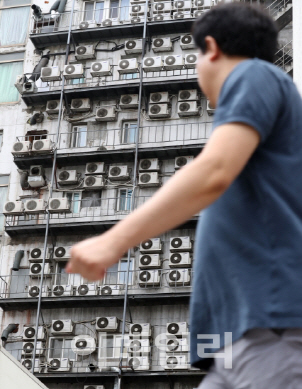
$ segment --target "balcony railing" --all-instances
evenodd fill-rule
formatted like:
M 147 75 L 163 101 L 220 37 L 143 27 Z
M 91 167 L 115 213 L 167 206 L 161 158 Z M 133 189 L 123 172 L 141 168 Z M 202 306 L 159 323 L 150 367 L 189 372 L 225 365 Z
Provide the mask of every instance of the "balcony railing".
M 49 271 L 55 267 L 55 263 L 47 261 L 44 269 L 45 273 L 43 279 L 43 288 L 41 292 L 42 298 L 51 297 L 49 298 L 73 297 L 84 298 L 88 296 L 99 296 L 99 298 L 111 296 L 123 296 L 125 292 L 126 274 L 126 270 L 112 271 L 109 268 L 104 280 L 94 283 L 89 282 L 77 274 L 67 274 L 63 272 L 58 273 Z M 150 294 L 159 293 L 190 292 L 193 278 L 193 270 L 190 268 L 181 268 L 147 269 L 133 270 L 129 270 L 128 287 L 128 293 L 133 294 L 139 294 L 143 293 Z M 19 276 L 16 271 L 14 274 L 1 276 L 1 280 L 0 299 L 12 299 L 37 298 L 40 293 L 40 289 L 41 273 L 37 273 L 37 268 L 41 269 L 41 263 L 36 266 L 31 265 L 28 274 L 24 274 L 26 269 L 22 268 L 22 272 Z
M 286 72 L 289 73 L 293 68 L 293 52 L 292 41 L 291 41 L 285 45 L 281 48 L 280 48 L 276 54 L 275 65 L 281 68 Z
M 275 19 L 277 19 L 288 9 L 292 7 L 292 0 L 274 0 L 267 8 L 267 9 L 271 16 Z

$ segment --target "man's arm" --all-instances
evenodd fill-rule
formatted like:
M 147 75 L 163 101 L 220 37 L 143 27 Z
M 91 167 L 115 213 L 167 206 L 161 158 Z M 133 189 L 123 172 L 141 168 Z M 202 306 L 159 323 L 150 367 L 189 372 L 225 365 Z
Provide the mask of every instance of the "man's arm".
M 108 268 L 115 264 L 128 249 L 147 239 L 161 234 L 179 225 L 201 210 L 207 207 L 222 195 L 243 169 L 259 144 L 260 138 L 258 132 L 248 125 L 237 123 L 232 123 L 219 126 L 214 131 L 208 143 L 202 152 L 188 165 L 175 174 L 153 197 L 123 220 L 118 223 L 107 232 L 97 237 L 86 240 L 75 245 L 71 251 L 71 259 L 66 269 L 70 273 L 78 273 L 90 280 L 97 280 L 102 278 Z

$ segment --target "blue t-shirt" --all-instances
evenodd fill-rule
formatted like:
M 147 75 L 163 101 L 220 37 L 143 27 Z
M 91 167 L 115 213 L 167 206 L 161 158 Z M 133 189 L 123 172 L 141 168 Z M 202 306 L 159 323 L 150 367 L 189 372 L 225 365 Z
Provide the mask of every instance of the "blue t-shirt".
M 237 341 L 249 328 L 302 327 L 302 100 L 291 78 L 272 64 L 258 59 L 251 59 L 239 63 L 226 79 L 220 94 L 214 119 L 213 130 L 224 123 L 239 122 L 252 126 L 260 134 L 261 140 L 258 147 L 243 170 L 223 195 L 203 212 L 198 223 L 196 235 L 193 291 L 191 301 L 191 364 L 196 367 L 208 369 L 213 359 L 199 357 L 196 344 L 210 342 L 197 340 L 197 334 L 220 334 L 220 347 L 224 346 L 224 332 L 232 332 L 232 342 Z M 217 348 L 208 348 L 205 352 L 217 352 Z

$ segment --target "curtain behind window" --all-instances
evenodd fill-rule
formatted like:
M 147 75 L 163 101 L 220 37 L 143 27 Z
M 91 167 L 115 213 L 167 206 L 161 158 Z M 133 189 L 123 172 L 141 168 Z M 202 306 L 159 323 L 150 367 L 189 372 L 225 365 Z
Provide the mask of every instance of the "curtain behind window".
M 23 62 L 13 62 L 9 63 L 4 63 L 0 64 L 0 103 L 7 102 L 15 102 L 19 100 L 19 95 L 18 91 L 13 84 L 17 81 L 16 80 L 17 75 L 21 75 L 23 72 Z
M 5 46 L 19 44 L 24 44 L 26 40 L 28 27 L 28 21 L 29 17 L 30 7 L 22 7 L 18 8 L 7 9 L 0 11 L 0 46 Z
M 120 16 L 120 20 L 128 20 L 130 19 L 129 14 L 130 4 L 129 0 L 121 0 L 121 5 Z

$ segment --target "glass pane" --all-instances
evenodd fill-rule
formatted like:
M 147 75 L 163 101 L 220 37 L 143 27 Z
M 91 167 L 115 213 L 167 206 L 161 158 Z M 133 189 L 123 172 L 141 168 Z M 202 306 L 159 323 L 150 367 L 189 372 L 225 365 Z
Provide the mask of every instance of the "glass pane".
M 9 181 L 9 175 L 4 175 L 0 176 L 0 185 L 8 185 Z M 1 137 L 1 133 L 0 135 Z
M 85 82 L 85 78 L 79 78 L 77 79 L 71 79 L 71 84 L 74 85 L 81 84 Z
M 85 7 L 84 20 L 93 20 L 94 3 L 92 2 L 85 2 Z
M 130 2 L 129 0 L 121 0 L 120 18 L 120 20 L 129 20 L 129 16 Z
M 25 5 L 29 4 L 30 6 L 31 2 L 30 0 L 3 0 L 3 3 L 1 5 L 4 7 L 6 7 L 20 5 Z
M 72 350 L 71 345 L 72 340 L 70 339 L 64 339 L 64 345 L 63 354 L 63 358 L 76 359 L 76 355 L 75 354 Z
M 137 72 L 135 73 L 130 73 L 122 74 L 121 77 L 122 80 L 135 79 L 139 77 L 139 73 Z
M 112 357 L 114 356 L 113 347 L 113 336 L 108 336 L 107 339 L 106 345 L 102 345 L 105 346 L 107 349 L 107 357 Z
M 125 284 L 126 282 L 126 277 L 127 271 L 128 261 L 121 261 L 120 264 L 119 280 L 119 284 Z M 133 261 L 134 260 L 130 259 L 129 273 L 128 284 L 131 284 L 132 282 L 132 275 L 133 265 Z
M 71 147 L 85 147 L 87 142 L 87 127 L 85 126 L 81 126 L 83 127 L 76 126 L 78 127 L 73 127 L 73 131 L 72 138 Z
M 0 64 L 0 103 L 7 102 L 17 102 L 19 98 L 19 91 L 15 88 L 14 84 L 16 81 L 17 76 L 23 74 L 23 62 L 13 62 L 11 63 L 4 63 Z M 1 26 L 1 20 L 0 23 Z
M 73 213 L 79 213 L 80 209 L 80 193 L 74 193 L 73 196 L 73 204 L 72 209 Z
M 126 123 L 124 124 L 123 137 L 122 141 L 124 144 L 131 143 L 135 143 L 136 141 L 136 132 L 137 124 L 135 123 Z
M 110 8 L 109 12 L 110 10 L 109 18 L 116 18 L 118 17 L 118 13 L 119 1 L 113 0 L 111 1 L 110 2 Z
M 27 36 L 28 24 L 30 9 L 30 7 L 21 7 L 17 8 L 3 9 L 0 13 L 0 46 L 7 46 L 19 44 L 24 44 L 26 40 Z
M 109 268 L 106 274 L 106 284 L 116 285 L 118 277 L 117 278 L 118 272 L 118 263 L 113 266 Z
M 57 272 L 56 281 L 57 285 L 66 285 L 68 284 L 69 276 L 70 275 L 65 272 L 65 267 L 67 263 L 68 262 L 59 262 L 57 265 Z
M 96 22 L 100 24 L 102 21 L 104 17 L 104 2 L 98 2 L 97 4 L 96 2 L 95 13 L 95 18 Z
M 82 202 L 81 200 L 82 207 L 99 207 L 101 204 L 101 190 L 100 192 L 96 191 L 86 191 L 82 192 Z
M 63 345 L 63 339 L 51 339 L 50 345 L 49 356 L 51 358 L 61 358 L 62 349 Z
M 0 62 L 8 61 L 19 60 L 17 59 L 23 60 L 24 58 L 24 53 L 26 52 L 18 52 L 14 53 L 0 54 Z

